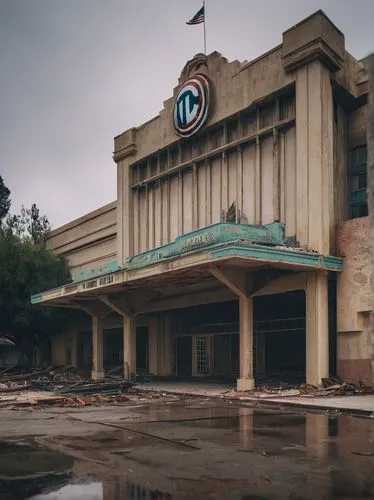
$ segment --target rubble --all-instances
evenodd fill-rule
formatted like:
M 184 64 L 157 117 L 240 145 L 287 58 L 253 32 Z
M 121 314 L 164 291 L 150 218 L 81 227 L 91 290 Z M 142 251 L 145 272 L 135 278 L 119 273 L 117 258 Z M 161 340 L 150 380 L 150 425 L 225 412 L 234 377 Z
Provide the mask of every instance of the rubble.
M 248 391 L 244 392 L 234 391 L 226 393 L 223 397 L 230 399 L 248 400 L 259 399 L 270 399 L 286 397 L 298 397 L 302 398 L 309 397 L 349 396 L 369 394 L 374 394 L 374 388 L 366 386 L 360 381 L 355 384 L 342 381 L 338 376 L 321 379 L 323 388 L 307 384 L 295 385 L 285 384 L 262 386 L 252 391 Z
M 32 406 L 42 404 L 57 404 L 61 406 L 83 406 L 97 404 L 126 402 L 130 399 L 124 394 L 132 390 L 132 383 L 123 380 L 120 367 L 109 371 L 105 380 L 101 381 L 93 381 L 73 368 L 49 367 L 45 369 L 34 369 L 30 371 L 17 371 L 11 370 L 7 373 L 0 376 L 0 407 L 11 404 Z

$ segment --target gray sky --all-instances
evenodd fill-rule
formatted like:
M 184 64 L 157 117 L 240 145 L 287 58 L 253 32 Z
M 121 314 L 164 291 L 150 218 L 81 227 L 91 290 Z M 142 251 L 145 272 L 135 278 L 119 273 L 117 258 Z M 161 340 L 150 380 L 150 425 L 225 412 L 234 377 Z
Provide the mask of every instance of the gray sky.
M 30 206 L 34 201 L 56 227 L 116 199 L 116 167 L 112 159 L 114 136 L 153 117 L 161 110 L 163 101 L 171 96 L 185 62 L 196 53 L 203 51 L 203 25 L 189 26 L 185 24 L 203 4 L 199 0 L 0 0 L 0 172 L 12 193 L 12 210 L 17 212 L 22 204 Z M 374 0 L 358 0 L 351 2 L 344 0 L 206 0 L 208 53 L 217 50 L 229 59 L 251 60 L 280 43 L 283 31 L 321 7 L 346 36 L 346 49 L 358 58 L 365 57 L 374 47 Z

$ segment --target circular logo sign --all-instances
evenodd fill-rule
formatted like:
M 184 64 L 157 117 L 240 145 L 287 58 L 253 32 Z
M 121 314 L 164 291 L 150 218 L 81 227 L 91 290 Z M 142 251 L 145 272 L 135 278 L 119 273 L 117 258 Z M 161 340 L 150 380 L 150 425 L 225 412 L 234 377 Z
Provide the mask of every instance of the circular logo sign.
M 177 133 L 184 137 L 190 136 L 197 132 L 205 123 L 208 116 L 210 101 L 209 82 L 205 76 L 201 74 L 196 74 L 185 82 L 180 89 L 176 97 L 174 105 L 174 126 Z

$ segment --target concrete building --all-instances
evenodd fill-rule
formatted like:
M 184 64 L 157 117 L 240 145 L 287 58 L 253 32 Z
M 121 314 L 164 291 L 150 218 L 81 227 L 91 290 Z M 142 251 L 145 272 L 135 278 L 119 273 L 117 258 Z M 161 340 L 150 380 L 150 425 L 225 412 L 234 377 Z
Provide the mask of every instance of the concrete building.
M 53 337 L 53 363 L 92 367 L 92 378 L 102 379 L 106 367 L 123 364 L 125 377 L 131 377 L 141 370 L 157 376 L 187 376 L 237 379 L 237 388 L 247 390 L 264 377 L 301 380 L 317 385 L 328 375 L 337 373 L 345 379 L 374 383 L 373 345 L 368 316 L 373 307 L 370 271 L 366 184 L 366 141 L 368 80 L 364 64 L 346 52 L 344 36 L 324 14 L 319 11 L 283 33 L 281 44 L 252 62 L 228 61 L 216 51 L 207 56 L 199 54 L 186 63 L 178 82 L 159 115 L 139 127 L 125 131 L 114 139 L 114 159 L 118 169 L 118 200 L 52 232 L 47 243 L 54 253 L 68 257 L 73 283 L 55 290 L 44 291 L 32 298 L 33 304 L 80 309 L 86 313 L 63 335 Z

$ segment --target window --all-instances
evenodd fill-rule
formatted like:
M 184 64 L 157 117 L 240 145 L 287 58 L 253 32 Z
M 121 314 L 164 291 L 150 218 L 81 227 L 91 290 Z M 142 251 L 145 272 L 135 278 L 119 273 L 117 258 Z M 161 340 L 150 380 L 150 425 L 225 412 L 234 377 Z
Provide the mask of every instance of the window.
M 179 159 L 179 152 L 178 145 L 177 147 L 173 147 L 170 151 L 170 167 L 173 167 L 177 166 Z
M 275 120 L 275 103 L 273 102 L 261 108 L 260 109 L 260 129 L 268 127 L 273 125 Z
M 233 120 L 227 124 L 227 140 L 229 143 L 232 142 L 238 138 L 238 122 L 237 120 Z
M 291 94 L 286 94 L 280 97 L 279 102 L 279 118 L 282 122 L 282 120 L 291 119 L 295 117 L 295 98 L 294 93 L 289 93 Z
M 223 129 L 224 128 L 220 127 L 211 132 L 210 135 L 210 148 L 212 149 L 216 149 L 222 146 L 223 133 Z
M 150 161 L 150 177 L 156 176 L 158 172 L 157 167 L 158 169 L 158 164 L 157 157 L 152 157 Z
M 147 163 L 141 163 L 143 164 L 139 164 L 137 168 L 138 168 L 138 181 L 140 181 L 141 182 L 146 180 L 148 176 L 148 174 Z
M 367 145 L 361 146 L 351 150 L 350 154 L 349 177 L 350 214 L 352 218 L 362 217 L 368 215 L 367 195 Z
M 183 142 L 181 146 L 182 152 L 182 162 L 185 162 L 191 160 L 192 156 L 192 142 L 189 140 L 187 140 Z
M 243 135 L 249 135 L 254 133 L 257 129 L 257 112 L 255 111 L 251 111 L 243 115 L 242 120 Z
M 160 152 L 159 163 L 160 172 L 164 172 L 168 167 L 168 156 L 167 151 Z

